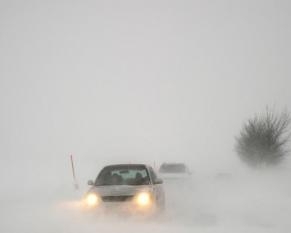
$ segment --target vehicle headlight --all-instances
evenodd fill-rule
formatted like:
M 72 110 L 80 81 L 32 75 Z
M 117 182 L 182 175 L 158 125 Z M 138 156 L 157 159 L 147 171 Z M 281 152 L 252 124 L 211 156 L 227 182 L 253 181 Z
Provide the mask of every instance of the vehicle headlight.
M 89 193 L 88 195 L 87 193 L 85 200 L 86 204 L 90 207 L 93 207 L 98 205 L 100 201 L 99 196 L 98 198 L 97 194 L 93 193 Z
M 142 192 L 138 194 L 137 193 L 136 199 L 136 203 L 140 206 L 145 207 L 143 206 L 148 206 L 152 203 L 151 194 L 148 192 Z

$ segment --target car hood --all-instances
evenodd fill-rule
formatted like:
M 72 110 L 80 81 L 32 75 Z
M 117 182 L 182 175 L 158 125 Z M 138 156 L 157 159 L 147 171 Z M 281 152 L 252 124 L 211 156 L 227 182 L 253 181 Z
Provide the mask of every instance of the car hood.
M 90 189 L 89 192 L 93 192 L 97 193 L 101 196 L 132 196 L 139 192 L 144 191 L 151 191 L 152 189 L 153 188 L 149 185 L 141 185 L 137 186 L 125 185 L 109 185 L 107 186 L 95 186 Z

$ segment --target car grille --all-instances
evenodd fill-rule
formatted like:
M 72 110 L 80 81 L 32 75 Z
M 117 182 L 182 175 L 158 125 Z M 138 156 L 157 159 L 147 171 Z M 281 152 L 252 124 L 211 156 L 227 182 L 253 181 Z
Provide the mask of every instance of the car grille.
M 133 196 L 102 196 L 102 201 L 107 202 L 123 202 L 132 200 Z

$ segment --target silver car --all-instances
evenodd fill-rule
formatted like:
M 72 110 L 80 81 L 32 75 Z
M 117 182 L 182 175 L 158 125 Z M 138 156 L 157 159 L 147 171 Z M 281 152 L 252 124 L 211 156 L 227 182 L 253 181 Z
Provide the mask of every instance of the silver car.
M 141 213 L 151 213 L 159 210 L 163 210 L 165 206 L 165 196 L 163 186 L 163 182 L 157 175 L 151 166 L 148 166 L 144 164 L 118 164 L 104 167 L 98 175 L 95 181 L 89 180 L 88 184 L 92 186 L 86 194 L 84 200 L 86 208 L 90 209 L 94 209 L 102 211 L 110 210 L 123 211 L 134 213 L 140 212 Z

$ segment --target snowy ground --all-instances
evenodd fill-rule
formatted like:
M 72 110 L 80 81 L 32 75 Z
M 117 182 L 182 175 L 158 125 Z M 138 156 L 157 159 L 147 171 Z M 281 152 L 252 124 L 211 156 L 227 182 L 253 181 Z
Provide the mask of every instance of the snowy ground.
M 185 232 L 271 232 L 279 233 L 284 232 L 290 232 L 291 228 L 290 218 L 291 214 L 291 196 L 290 173 L 284 172 L 274 174 L 268 172 L 248 175 L 229 175 L 217 176 L 213 174 L 204 175 L 194 174 L 191 180 L 185 181 L 166 181 L 165 185 L 167 196 L 167 209 L 164 215 L 156 219 L 146 219 L 111 216 L 90 216 L 80 212 L 75 204 L 81 196 L 85 188 L 75 193 L 68 187 L 59 187 L 49 192 L 37 191 L 31 192 L 19 190 L 17 193 L 1 192 L 1 207 L 0 232 L 6 233 L 61 232 L 71 233 L 84 232 Z

